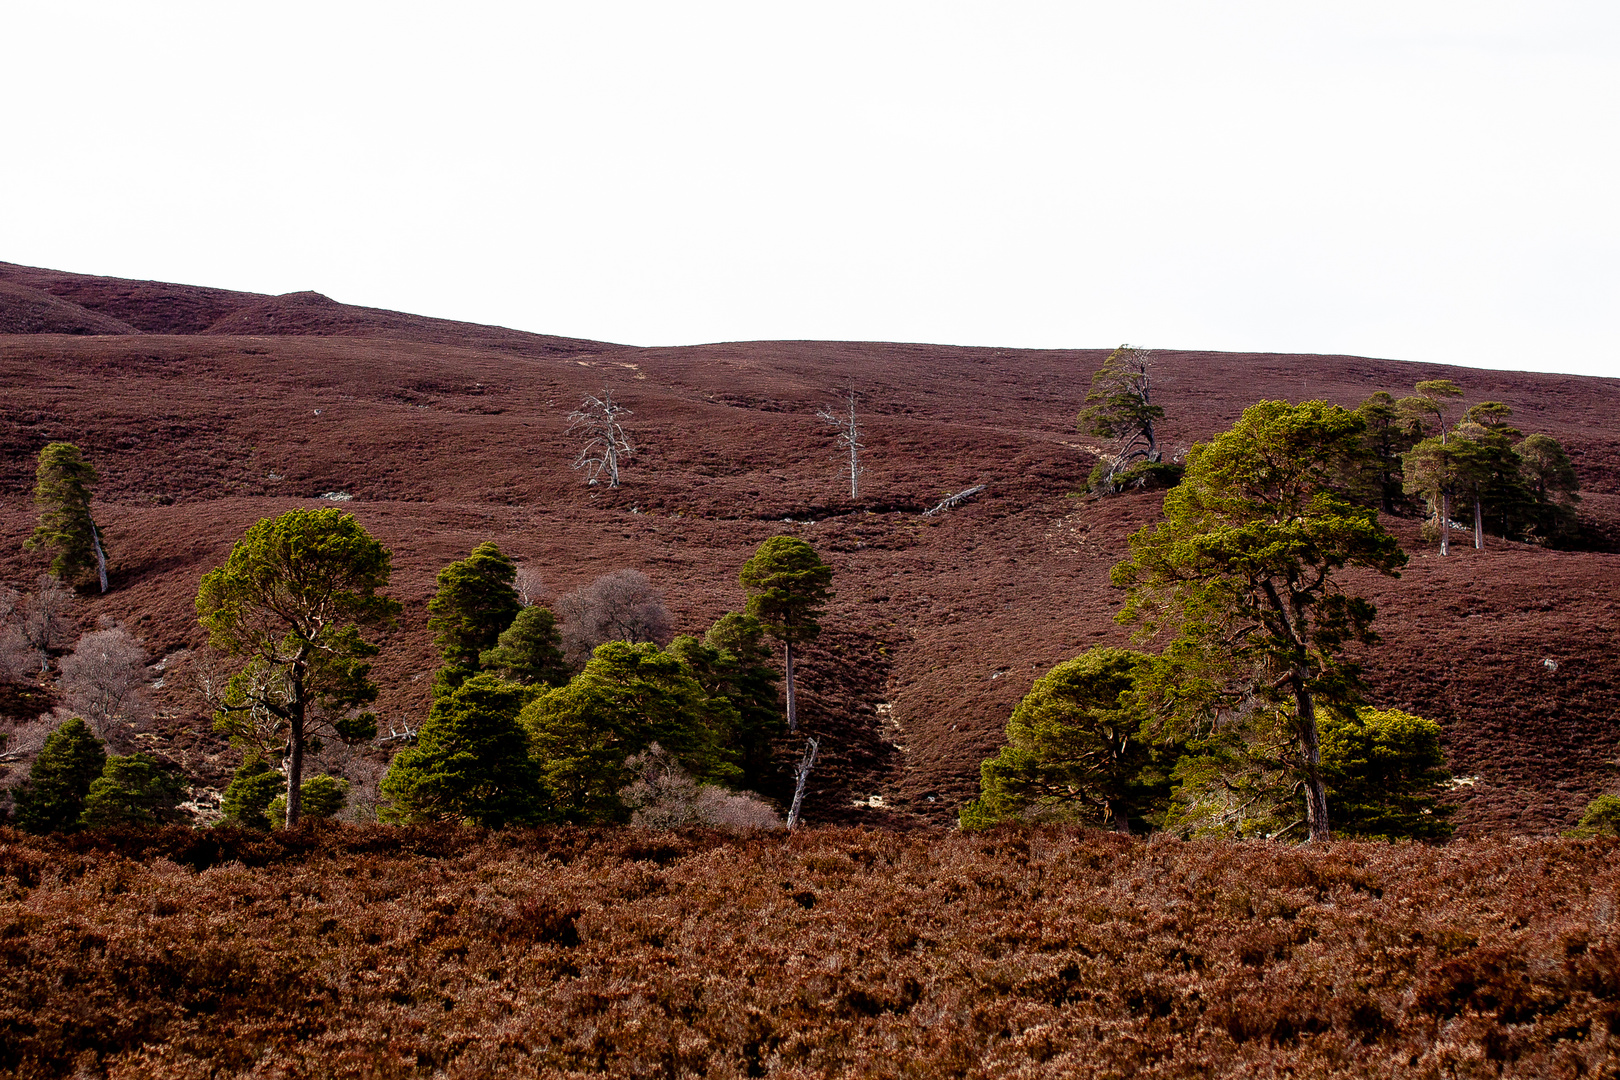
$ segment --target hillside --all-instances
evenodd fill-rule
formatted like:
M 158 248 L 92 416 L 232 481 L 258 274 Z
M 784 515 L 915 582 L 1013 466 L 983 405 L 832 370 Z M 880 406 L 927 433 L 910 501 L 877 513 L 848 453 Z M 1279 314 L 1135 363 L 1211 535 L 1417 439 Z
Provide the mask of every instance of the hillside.
M 0 345 L 0 580 L 25 585 L 40 565 L 19 550 L 34 521 L 28 498 L 34 453 L 52 438 L 76 441 L 102 472 L 101 514 L 115 565 L 112 593 L 80 603 L 85 626 L 106 614 L 128 622 L 158 655 L 173 656 L 163 690 L 164 725 L 199 774 L 222 780 L 227 767 L 188 687 L 186 651 L 201 643 L 192 608 L 197 582 L 252 520 L 334 494 L 395 552 L 394 593 L 407 610 L 378 660 L 384 721 L 424 714 L 434 660 L 424 625 L 435 571 L 486 538 L 540 569 L 555 594 L 625 565 L 642 569 L 664 590 L 681 629 L 697 631 L 742 600 L 736 572 L 764 537 L 788 531 L 814 544 L 837 571 L 826 636 L 803 660 L 806 727 L 827 735 L 826 765 L 812 783 L 811 820 L 910 826 L 947 823 L 977 787 L 977 763 L 998 745 L 1009 710 L 1039 673 L 1093 643 L 1126 641 L 1107 576 L 1130 532 L 1157 517 L 1158 495 L 1080 499 L 1094 458 L 1073 424 L 1091 373 L 1107 350 L 1013 350 L 844 342 L 760 342 L 638 349 L 344 306 L 312 292 L 275 297 L 1 266 Z M 1590 797 L 1617 784 L 1611 764 L 1620 740 L 1620 660 L 1612 651 L 1620 589 L 1620 380 L 1451 369 L 1358 357 L 1158 352 L 1155 383 L 1174 448 L 1223 429 L 1253 400 L 1321 398 L 1352 406 L 1378 388 L 1401 394 L 1420 378 L 1454 378 L 1469 396 L 1511 404 L 1517 426 L 1560 438 L 1577 465 L 1594 551 L 1557 552 L 1497 541 L 1442 561 L 1406 519 L 1390 523 L 1414 557 L 1400 581 L 1367 580 L 1385 643 L 1364 657 L 1375 701 L 1429 715 L 1445 724 L 1463 831 L 1549 832 L 1569 826 Z M 635 414 L 626 425 L 637 447 L 619 491 L 589 488 L 574 470 L 566 416 L 584 394 L 607 385 Z M 861 500 L 851 504 L 817 409 L 848 388 L 859 394 L 867 447 Z M 933 519 L 918 514 L 944 495 L 983 482 L 984 497 Z

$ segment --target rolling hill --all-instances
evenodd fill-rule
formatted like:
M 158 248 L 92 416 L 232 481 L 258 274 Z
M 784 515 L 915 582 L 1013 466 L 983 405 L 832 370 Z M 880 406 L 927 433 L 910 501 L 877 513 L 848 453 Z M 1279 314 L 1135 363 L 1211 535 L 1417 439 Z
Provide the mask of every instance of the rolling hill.
M 35 520 L 29 497 L 34 454 L 54 438 L 78 442 L 103 475 L 97 498 L 114 565 L 113 591 L 78 604 L 84 626 L 108 615 L 132 627 L 165 663 L 161 726 L 192 771 L 221 783 L 231 763 L 188 688 L 201 637 L 191 604 L 199 581 L 252 520 L 296 506 L 343 504 L 392 549 L 404 617 L 378 657 L 383 723 L 425 715 L 435 658 L 424 625 L 436 570 L 486 539 L 539 570 L 554 594 L 624 566 L 643 569 L 665 592 L 680 629 L 696 632 L 743 600 L 736 573 L 762 539 L 786 531 L 813 543 L 837 572 L 826 634 L 803 662 L 805 726 L 828 737 L 807 810 L 811 820 L 913 827 L 946 824 L 977 789 L 978 762 L 997 748 L 1009 710 L 1041 672 L 1092 644 L 1126 642 L 1107 575 L 1133 530 L 1156 519 L 1160 495 L 1141 492 L 1098 501 L 1080 497 L 1095 456 L 1073 421 L 1104 349 L 1043 351 L 851 342 L 750 342 L 649 349 L 532 334 L 340 304 L 314 292 L 269 296 L 0 265 L 0 580 L 24 587 L 41 565 L 20 549 Z M 1254 400 L 1321 398 L 1352 407 L 1376 389 L 1402 394 L 1418 379 L 1453 378 L 1472 400 L 1505 401 L 1521 429 L 1553 434 L 1568 448 L 1582 483 L 1589 551 L 1555 551 L 1497 540 L 1442 560 L 1406 518 L 1389 522 L 1413 557 L 1401 579 L 1360 582 L 1379 606 L 1382 643 L 1363 657 L 1375 702 L 1432 716 L 1445 726 L 1461 832 L 1548 833 L 1568 826 L 1594 794 L 1617 787 L 1612 763 L 1620 740 L 1620 661 L 1613 652 L 1620 600 L 1620 380 L 1448 368 L 1358 357 L 1159 351 L 1154 376 L 1172 450 L 1226 428 Z M 625 424 L 636 447 L 619 490 L 587 486 L 573 463 L 567 413 L 604 384 L 635 413 Z M 867 448 L 861 498 L 851 501 L 818 409 L 849 390 L 857 393 Z M 925 519 L 920 511 L 975 483 L 986 493 L 958 509 Z

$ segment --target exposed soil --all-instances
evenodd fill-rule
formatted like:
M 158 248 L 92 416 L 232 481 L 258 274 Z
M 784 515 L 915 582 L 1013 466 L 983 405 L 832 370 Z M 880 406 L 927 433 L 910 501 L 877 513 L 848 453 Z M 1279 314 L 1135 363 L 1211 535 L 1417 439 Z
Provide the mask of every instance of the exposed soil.
M 696 632 L 743 600 L 736 574 L 756 545 L 777 532 L 803 536 L 834 566 L 836 594 L 821 642 L 803 656 L 805 726 L 828 737 L 809 803 L 810 819 L 906 826 L 947 823 L 977 788 L 978 762 L 998 747 L 1009 710 L 1040 673 L 1091 644 L 1127 642 L 1107 576 L 1133 530 L 1156 519 L 1159 495 L 1080 498 L 1095 459 L 1073 421 L 1103 350 L 1030 351 L 844 342 L 761 342 L 646 349 L 535 335 L 340 305 L 313 292 L 274 297 L 0 266 L 0 327 L 59 332 L 0 334 L 0 579 L 23 587 L 42 565 L 19 550 L 35 519 L 28 497 L 35 453 L 53 438 L 76 441 L 100 470 L 99 510 L 114 564 L 112 592 L 80 603 L 84 625 L 107 613 L 133 626 L 158 656 L 201 645 L 192 605 L 198 580 L 253 520 L 333 494 L 392 549 L 403 618 L 378 659 L 384 721 L 424 714 L 435 659 L 424 627 L 435 571 L 485 539 L 540 569 L 554 594 L 626 565 L 641 569 L 664 589 L 680 629 Z M 1576 461 L 1593 551 L 1557 552 L 1498 541 L 1441 560 L 1407 519 L 1391 521 L 1413 558 L 1402 578 L 1360 583 L 1379 605 L 1383 643 L 1364 657 L 1376 703 L 1406 707 L 1445 724 L 1463 831 L 1549 832 L 1569 826 L 1590 798 L 1617 785 L 1612 763 L 1620 737 L 1620 660 L 1613 651 L 1620 589 L 1620 380 L 1444 368 L 1356 357 L 1169 352 L 1158 354 L 1155 381 L 1172 450 L 1225 428 L 1254 400 L 1320 398 L 1352 406 L 1379 388 L 1400 394 L 1421 378 L 1454 378 L 1473 400 L 1508 402 L 1519 427 L 1559 437 Z M 618 490 L 586 486 L 566 433 L 568 411 L 605 384 L 635 413 L 625 424 L 636 446 Z M 164 722 L 193 770 L 218 781 L 229 764 L 186 688 L 188 659 L 177 655 L 164 681 Z M 852 502 L 819 408 L 849 388 L 858 393 L 866 446 L 861 498 Z M 918 511 L 979 482 L 986 493 L 958 509 L 925 519 Z

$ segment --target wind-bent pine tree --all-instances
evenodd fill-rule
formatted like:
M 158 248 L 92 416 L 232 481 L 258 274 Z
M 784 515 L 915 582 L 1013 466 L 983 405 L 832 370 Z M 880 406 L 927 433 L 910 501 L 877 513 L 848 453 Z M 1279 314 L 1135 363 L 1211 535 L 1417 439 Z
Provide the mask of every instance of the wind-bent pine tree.
M 36 472 L 35 502 L 42 508 L 38 526 L 24 546 L 29 550 L 45 548 L 54 552 L 50 572 L 64 582 L 71 584 L 88 571 L 95 570 L 102 594 L 108 590 L 107 561 L 104 547 L 90 509 L 93 487 L 98 479 L 96 471 L 83 457 L 77 445 L 66 442 L 52 442 L 40 451 Z
M 797 731 L 794 667 L 794 646 L 815 640 L 820 634 L 819 616 L 831 593 L 828 589 L 833 573 L 809 544 L 791 536 L 775 536 L 765 541 L 742 569 L 739 581 L 748 594 L 746 613 L 756 618 L 766 634 L 784 645 L 784 681 L 786 701 L 786 719 L 789 732 Z
M 391 627 L 402 605 L 378 592 L 391 577 L 391 554 L 349 514 L 332 509 L 295 509 L 252 525 L 234 547 L 226 563 L 203 577 L 195 604 L 213 648 L 244 664 L 220 693 L 212 692 L 217 728 L 267 759 L 282 757 L 288 792 L 285 825 L 292 828 L 299 820 L 303 760 L 308 740 L 324 731 L 350 743 L 375 737 L 376 716 L 359 710 L 376 699 L 377 687 L 370 679 L 370 659 L 379 649 L 361 636 L 361 629 Z
M 1305 791 L 1310 839 L 1328 840 L 1330 829 L 1318 734 L 1318 709 L 1354 707 L 1360 694 L 1359 668 L 1344 655 L 1348 642 L 1374 643 L 1372 603 L 1342 591 L 1337 574 L 1346 567 L 1361 567 L 1394 577 L 1407 558 L 1379 523 L 1376 509 L 1355 506 L 1345 494 L 1344 470 L 1359 454 L 1365 426 L 1355 414 L 1317 400 L 1299 405 L 1267 400 L 1247 409 L 1233 429 L 1191 450 L 1185 478 L 1164 500 L 1165 521 L 1131 536 L 1131 559 L 1113 568 L 1113 582 L 1129 591 L 1119 621 L 1140 623 L 1146 637 L 1165 629 L 1179 635 L 1171 647 L 1210 655 L 1210 667 L 1243 672 L 1244 690 L 1278 706 L 1291 728 L 1297 776 Z
M 1151 401 L 1150 354 L 1144 350 L 1121 344 L 1104 362 L 1094 376 L 1078 421 L 1080 431 L 1113 441 L 1113 450 L 1092 475 L 1092 490 L 1119 491 L 1122 476 L 1135 464 L 1154 465 L 1162 460 L 1154 425 L 1163 419 L 1165 410 Z

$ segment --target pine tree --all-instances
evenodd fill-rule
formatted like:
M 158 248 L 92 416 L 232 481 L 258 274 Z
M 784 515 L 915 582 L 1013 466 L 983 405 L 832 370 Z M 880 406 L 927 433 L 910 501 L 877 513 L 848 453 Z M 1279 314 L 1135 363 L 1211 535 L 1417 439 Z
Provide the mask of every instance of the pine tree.
M 380 792 L 388 802 L 381 814 L 384 820 L 398 823 L 456 821 L 491 827 L 538 822 L 543 816 L 543 791 L 518 715 L 531 692 L 486 673 L 470 677 L 437 706 L 418 734 L 417 742 L 397 754 L 382 782 Z
M 200 623 L 208 630 L 212 647 L 245 664 L 214 699 L 216 728 L 265 759 L 284 753 L 289 790 L 301 791 L 304 754 L 311 738 L 324 731 L 352 744 L 376 736 L 376 716 L 359 710 L 376 699 L 377 688 L 370 678 L 370 658 L 379 650 L 361 636 L 361 629 L 391 626 L 401 605 L 377 592 L 391 577 L 391 554 L 350 515 L 334 509 L 299 509 L 256 522 L 233 548 L 226 564 L 203 577 L 196 602 Z M 289 799 L 285 825 L 296 826 L 300 803 Z
M 221 810 L 227 823 L 268 831 L 277 823 L 270 819 L 270 808 L 279 798 L 284 804 L 286 788 L 285 777 L 257 754 L 250 752 L 235 772 L 223 795 Z
M 1180 747 L 1156 731 L 1156 718 L 1144 690 L 1143 670 L 1161 662 L 1156 657 L 1126 649 L 1098 647 L 1059 665 L 1037 681 L 1015 709 L 1007 726 L 1007 746 L 981 766 L 981 798 L 965 807 L 960 817 L 963 828 L 979 828 L 1010 820 L 1069 821 L 1106 826 L 1122 832 L 1140 831 L 1155 821 L 1169 797 L 1169 770 Z
M 676 638 L 666 651 L 679 659 L 711 698 L 725 700 L 736 714 L 722 741 L 725 748 L 735 754 L 742 771 L 740 786 L 757 791 L 773 779 L 771 772 L 771 741 L 784 727 L 779 707 L 778 677 L 769 663 L 770 651 L 763 643 L 764 631 L 756 618 L 735 612 L 722 615 L 701 640 L 685 635 Z
M 28 549 L 44 548 L 54 552 L 50 572 L 65 583 L 72 584 L 89 571 L 96 570 L 102 594 L 108 590 L 105 549 L 90 510 L 93 487 L 98 479 L 96 471 L 84 458 L 76 445 L 65 442 L 52 442 L 39 452 L 34 499 L 41 508 L 39 523 L 31 538 L 23 545 Z
M 81 822 L 86 828 L 103 828 L 119 826 L 146 826 L 171 823 L 179 820 L 178 804 L 185 794 L 185 785 L 150 754 L 140 752 L 126 756 L 108 758 L 102 776 L 92 782 L 86 795 Z
M 525 708 L 521 717 L 556 816 L 573 823 L 622 820 L 626 813 L 618 793 L 630 780 L 624 761 L 655 743 L 674 756 L 698 782 L 734 784 L 742 773 L 724 743 L 725 733 L 737 722 L 729 702 L 709 696 L 680 659 L 651 645 L 608 642 L 599 647 L 584 669 L 568 685 L 544 693 Z
M 17 825 L 25 831 L 37 834 L 72 831 L 78 828 L 86 797 L 94 781 L 102 775 L 107 759 L 104 746 L 83 719 L 73 717 L 50 734 L 31 768 L 28 778 L 15 794 Z
M 1114 585 L 1130 590 L 1120 621 L 1141 623 L 1145 635 L 1164 629 L 1176 633 L 1175 647 L 1207 657 L 1206 667 L 1233 671 L 1236 692 L 1282 706 L 1296 763 L 1295 775 L 1306 794 L 1310 839 L 1327 840 L 1330 834 L 1325 786 L 1320 763 L 1318 717 L 1322 707 L 1353 706 L 1360 687 L 1358 667 L 1346 654 L 1347 644 L 1373 642 L 1374 605 L 1343 591 L 1339 571 L 1351 566 L 1393 576 L 1407 559 L 1378 521 L 1376 511 L 1353 506 L 1344 492 L 1344 465 L 1359 453 L 1365 425 L 1354 414 L 1317 400 L 1298 405 L 1266 400 L 1247 409 L 1232 430 L 1192 449 L 1184 482 L 1165 497 L 1163 524 L 1142 529 L 1130 538 L 1132 558 L 1113 569 Z
M 776 536 L 765 541 L 742 569 L 739 581 L 748 593 L 747 613 L 757 619 L 766 634 L 784 645 L 784 675 L 786 695 L 786 719 L 789 732 L 797 731 L 794 667 L 794 646 L 814 641 L 820 634 L 819 617 L 826 602 L 832 595 L 829 589 L 832 572 L 810 545 L 794 537 Z
M 437 592 L 429 604 L 429 628 L 445 662 L 434 680 L 435 697 L 446 696 L 479 670 L 481 652 L 495 648 L 499 638 L 524 608 L 514 586 L 517 568 L 492 542 L 483 542 L 465 558 L 446 565 L 437 575 Z
M 523 685 L 560 686 L 568 681 L 570 671 L 563 654 L 561 638 L 553 613 L 547 608 L 536 604 L 522 609 L 510 625 L 500 635 L 494 647 L 479 654 L 479 664 L 482 669 L 503 679 Z

